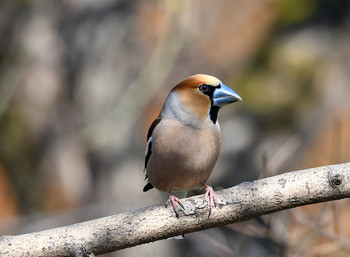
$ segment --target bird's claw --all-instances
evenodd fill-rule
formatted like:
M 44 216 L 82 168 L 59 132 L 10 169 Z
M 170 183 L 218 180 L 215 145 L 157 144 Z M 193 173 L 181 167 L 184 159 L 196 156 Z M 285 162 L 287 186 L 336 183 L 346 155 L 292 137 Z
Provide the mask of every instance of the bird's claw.
M 166 203 L 166 208 L 170 202 L 171 203 L 174 211 L 176 215 L 177 218 L 179 218 L 179 214 L 177 204 L 179 204 L 184 210 L 184 207 L 180 200 L 176 197 L 173 195 L 169 195 L 169 198 Z
M 212 208 L 215 204 L 215 208 L 217 205 L 217 200 L 216 195 L 212 187 L 207 185 L 204 185 L 205 189 L 205 194 L 204 198 L 206 201 L 209 197 L 209 205 L 210 209 L 209 214 L 210 216 Z

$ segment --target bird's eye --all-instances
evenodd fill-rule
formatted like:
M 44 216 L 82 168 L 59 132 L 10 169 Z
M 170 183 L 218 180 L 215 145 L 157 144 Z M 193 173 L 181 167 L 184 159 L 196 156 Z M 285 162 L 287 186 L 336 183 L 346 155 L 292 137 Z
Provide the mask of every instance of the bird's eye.
M 209 86 L 205 84 L 203 84 L 199 86 L 199 90 L 203 92 L 204 93 L 208 92 L 209 90 Z

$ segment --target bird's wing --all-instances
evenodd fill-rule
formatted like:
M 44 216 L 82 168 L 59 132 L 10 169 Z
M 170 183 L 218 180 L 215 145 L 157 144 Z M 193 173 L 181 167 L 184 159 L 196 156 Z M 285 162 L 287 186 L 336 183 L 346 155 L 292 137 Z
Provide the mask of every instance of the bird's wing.
M 162 120 L 158 118 L 155 120 L 154 120 L 150 127 L 148 132 L 147 135 L 147 140 L 145 158 L 144 171 L 146 171 L 147 165 L 152 153 L 152 134 L 155 128 L 159 123 Z M 153 188 L 153 186 L 148 180 L 148 182 L 144 188 L 143 191 L 145 192 Z M 145 175 L 145 179 L 148 179 L 147 174 Z

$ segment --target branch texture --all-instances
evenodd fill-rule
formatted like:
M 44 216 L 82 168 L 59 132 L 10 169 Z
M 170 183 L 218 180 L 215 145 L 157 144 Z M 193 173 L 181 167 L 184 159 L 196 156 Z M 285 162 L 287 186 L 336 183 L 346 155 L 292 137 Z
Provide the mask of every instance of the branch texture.
M 333 165 L 291 172 L 250 182 L 245 182 L 231 188 L 216 192 L 218 205 L 209 216 L 208 203 L 203 201 L 203 195 L 191 197 L 182 201 L 186 211 L 180 211 L 180 218 L 176 218 L 172 208 L 166 208 L 162 205 L 157 205 L 137 210 L 72 225 L 33 233 L 14 236 L 0 236 L 0 256 L 87 256 L 91 254 L 97 255 L 174 236 L 251 219 L 266 214 L 304 205 L 350 197 L 350 162 L 345 164 Z

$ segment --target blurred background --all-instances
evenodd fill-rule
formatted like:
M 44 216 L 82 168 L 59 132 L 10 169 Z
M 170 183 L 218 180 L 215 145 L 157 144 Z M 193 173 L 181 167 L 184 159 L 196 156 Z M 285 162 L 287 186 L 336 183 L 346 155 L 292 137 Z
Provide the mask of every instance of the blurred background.
M 0 1 L 0 234 L 20 234 L 74 223 L 136 209 L 161 202 L 155 189 L 143 194 L 144 177 L 143 173 L 145 138 L 149 126 L 158 113 L 170 89 L 183 79 L 198 72 L 216 76 L 240 94 L 244 101 L 223 108 L 219 115 L 223 136 L 222 152 L 208 183 L 217 190 L 233 186 L 241 182 L 270 176 L 293 170 L 350 161 L 350 2 L 346 0 L 220 0 L 216 1 L 202 0 L 81 0 L 27 1 Z M 350 204 L 349 199 L 288 210 L 265 216 L 255 220 L 186 235 L 186 239 L 161 241 L 116 252 L 105 256 L 298 256 L 350 256 Z

